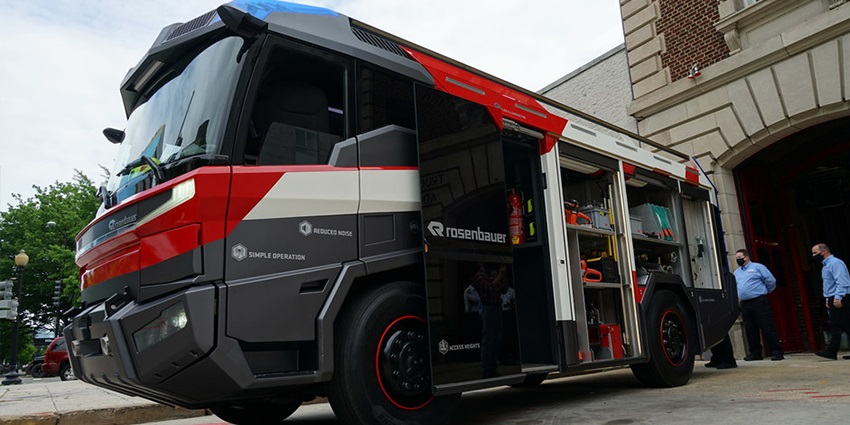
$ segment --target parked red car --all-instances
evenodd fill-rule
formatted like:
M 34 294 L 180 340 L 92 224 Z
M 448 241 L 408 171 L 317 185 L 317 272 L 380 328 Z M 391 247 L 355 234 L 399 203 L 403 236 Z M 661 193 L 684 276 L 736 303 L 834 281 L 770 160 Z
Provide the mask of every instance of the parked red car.
M 59 375 L 61 380 L 66 381 L 75 378 L 71 369 L 67 349 L 64 337 L 57 337 L 48 347 L 45 353 L 42 368 L 43 372 L 48 376 L 52 376 Z

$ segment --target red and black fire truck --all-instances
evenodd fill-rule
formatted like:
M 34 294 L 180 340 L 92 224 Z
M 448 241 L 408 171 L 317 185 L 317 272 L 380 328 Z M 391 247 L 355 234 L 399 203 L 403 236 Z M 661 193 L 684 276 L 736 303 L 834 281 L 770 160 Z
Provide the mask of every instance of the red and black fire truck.
M 102 204 L 96 218 L 76 237 L 83 303 L 64 333 L 71 346 L 72 369 L 79 379 L 112 390 L 186 408 L 206 408 L 237 424 L 281 422 L 306 400 L 325 395 L 342 423 L 439 424 L 449 420 L 462 392 L 497 386 L 534 386 L 545 379 L 593 369 L 629 366 L 642 384 L 672 388 L 688 382 L 696 355 L 722 340 L 738 314 L 735 287 L 729 276 L 714 191 L 695 161 L 624 130 L 328 9 L 267 0 L 236 0 L 188 22 L 165 27 L 145 56 L 126 76 L 120 88 L 128 120 L 123 130 L 105 129 L 106 138 L 121 147 L 111 178 L 98 192 Z

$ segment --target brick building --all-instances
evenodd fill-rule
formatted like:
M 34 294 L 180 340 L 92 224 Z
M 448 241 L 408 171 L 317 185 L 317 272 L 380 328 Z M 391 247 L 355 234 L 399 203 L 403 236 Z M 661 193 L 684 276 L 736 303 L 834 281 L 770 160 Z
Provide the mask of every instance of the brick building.
M 786 351 L 813 351 L 823 347 L 826 316 L 821 290 L 819 267 L 809 263 L 810 247 L 817 242 L 827 243 L 839 259 L 850 260 L 850 149 L 850 6 L 843 0 L 620 0 L 626 45 L 541 90 L 543 94 L 630 129 L 636 125 L 637 133 L 694 157 L 717 186 L 728 251 L 748 247 L 755 261 L 768 265 L 780 283 L 771 298 L 782 343 Z M 608 75 L 625 75 L 631 83 L 611 98 L 631 97 L 623 108 L 584 99 L 582 93 L 597 93 L 603 83 L 594 67 L 614 64 L 611 58 L 620 56 L 625 65 L 607 70 Z M 739 356 L 744 351 L 740 329 L 733 331 Z

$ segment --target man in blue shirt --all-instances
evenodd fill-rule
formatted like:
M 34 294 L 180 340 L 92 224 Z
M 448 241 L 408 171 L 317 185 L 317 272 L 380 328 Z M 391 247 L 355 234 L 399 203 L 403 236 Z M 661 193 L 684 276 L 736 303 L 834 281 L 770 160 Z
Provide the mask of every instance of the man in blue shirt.
M 844 305 L 843 300 L 850 290 L 850 277 L 846 263 L 832 255 L 829 248 L 826 244 L 821 243 L 812 247 L 812 260 L 823 264 L 822 274 L 823 288 L 823 294 L 828 310 L 831 335 L 826 350 L 814 353 L 821 357 L 836 360 L 843 332 L 848 332 L 847 313 L 848 308 Z M 850 355 L 844 355 L 843 359 L 850 359 Z
M 763 335 L 773 361 L 783 360 L 784 356 L 775 327 L 772 310 L 768 296 L 776 287 L 776 280 L 770 271 L 763 265 L 750 260 L 749 252 L 745 249 L 739 249 L 736 253 L 736 261 L 739 267 L 733 272 L 736 279 L 738 294 L 742 310 L 742 316 L 750 353 L 743 359 L 747 361 L 762 360 L 763 356 L 760 331 Z

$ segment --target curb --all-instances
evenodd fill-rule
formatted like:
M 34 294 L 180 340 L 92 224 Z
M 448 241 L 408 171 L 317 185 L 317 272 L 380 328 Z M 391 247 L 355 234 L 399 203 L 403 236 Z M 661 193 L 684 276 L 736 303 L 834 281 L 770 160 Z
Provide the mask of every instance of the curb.
M 56 412 L 10 417 L 0 417 L 0 425 L 130 425 L 149 422 L 205 416 L 209 414 L 205 409 L 191 410 L 160 405 L 151 405 L 147 406 L 132 406 L 116 408 L 96 409 L 78 411 Z

